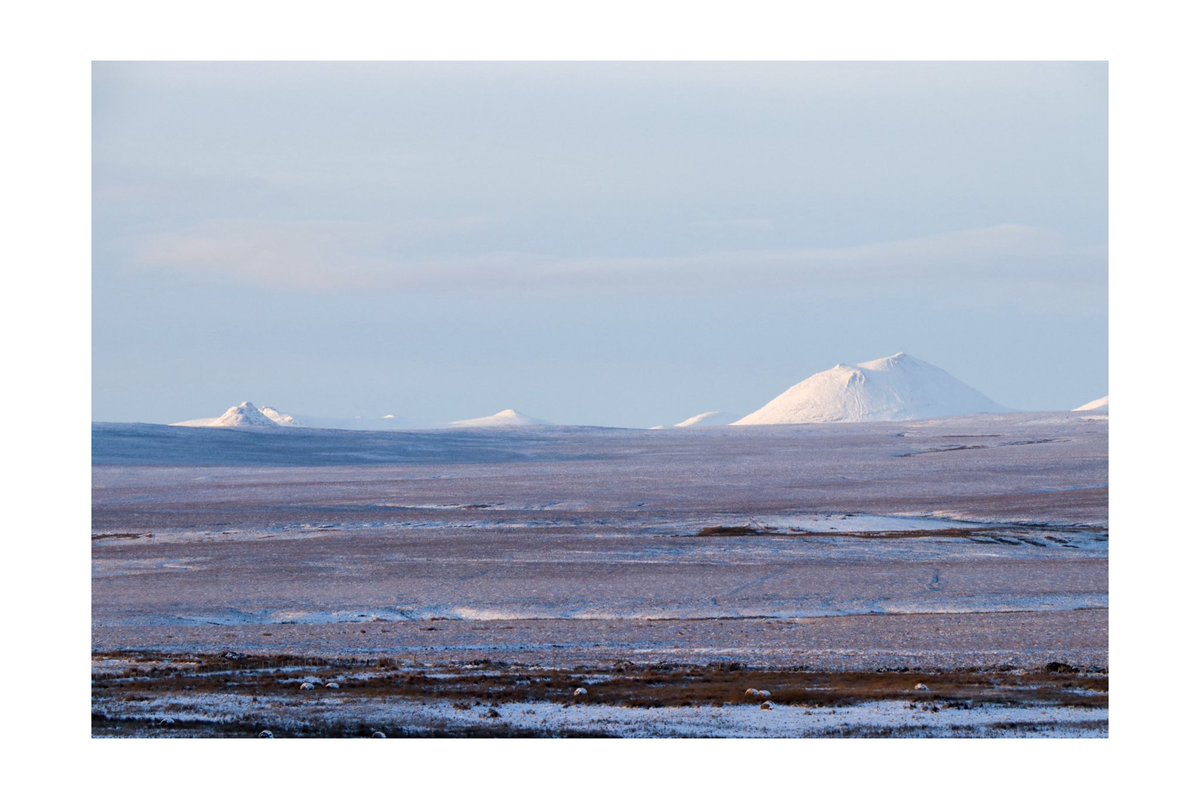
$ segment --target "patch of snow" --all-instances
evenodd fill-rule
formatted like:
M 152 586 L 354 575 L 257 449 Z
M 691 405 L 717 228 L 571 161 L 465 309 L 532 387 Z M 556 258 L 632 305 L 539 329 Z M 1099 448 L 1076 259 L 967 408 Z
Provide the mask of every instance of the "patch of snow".
M 835 532 L 842 533 L 902 532 L 935 531 L 983 526 L 979 523 L 951 518 L 932 518 L 917 516 L 885 516 L 866 514 L 827 513 L 823 514 L 768 514 L 755 516 L 754 521 L 767 527 L 804 533 Z
M 1004 408 L 940 368 L 901 352 L 891 356 L 851 366 L 840 364 L 810 377 L 792 387 L 758 410 L 731 424 L 737 425 L 765 425 L 834 422 L 897 421 L 940 418 L 1002 412 Z
M 465 620 L 482 621 L 504 621 L 525 620 L 539 615 L 537 611 L 533 611 L 524 608 L 514 609 L 475 608 L 467 607 L 457 607 L 452 610 L 453 618 Z

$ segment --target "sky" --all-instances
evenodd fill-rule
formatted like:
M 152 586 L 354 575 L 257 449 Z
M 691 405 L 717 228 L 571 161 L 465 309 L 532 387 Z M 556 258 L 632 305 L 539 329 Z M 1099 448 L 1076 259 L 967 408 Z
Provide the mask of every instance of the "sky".
M 556 423 L 634 426 L 669 424 L 708 410 L 747 414 L 815 371 L 904 351 L 939 366 L 1013 410 L 1069 409 L 1107 393 L 1107 67 L 1103 62 L 247 63 L 96 62 L 93 66 L 93 420 L 160 422 L 215 416 L 244 399 L 315 418 L 396 416 L 418 427 L 510 409 Z

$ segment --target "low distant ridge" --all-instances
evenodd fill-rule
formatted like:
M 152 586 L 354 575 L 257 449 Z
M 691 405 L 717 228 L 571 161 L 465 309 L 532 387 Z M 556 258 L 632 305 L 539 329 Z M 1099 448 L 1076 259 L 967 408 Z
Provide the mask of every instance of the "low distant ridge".
M 728 413 L 717 411 L 707 411 L 690 417 L 672 426 L 676 428 L 686 428 L 700 426 L 717 426 L 730 424 L 736 417 Z
M 518 427 L 544 425 L 542 421 L 526 416 L 513 409 L 506 409 L 490 416 L 461 420 L 453 422 L 449 426 L 458 428 L 469 427 Z

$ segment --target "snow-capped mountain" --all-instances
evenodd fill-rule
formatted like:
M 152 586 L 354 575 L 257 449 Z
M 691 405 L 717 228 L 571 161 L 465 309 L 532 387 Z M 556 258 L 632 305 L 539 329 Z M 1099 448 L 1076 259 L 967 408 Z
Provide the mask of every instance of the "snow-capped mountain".
M 505 409 L 491 416 L 455 421 L 450 424 L 451 427 L 513 427 L 543 425 L 543 422 L 524 415 L 513 409 Z
M 792 387 L 758 410 L 732 423 L 738 425 L 795 424 L 801 423 L 915 420 L 1005 411 L 999 405 L 938 367 L 901 352 L 892 356 L 854 365 L 839 364 L 828 370 L 815 374 Z
M 1109 401 L 1108 394 L 1102 397 L 1073 409 L 1073 412 L 1083 412 L 1108 413 L 1109 407 Z
M 710 411 L 698 414 L 675 424 L 673 427 L 678 428 L 685 428 L 699 426 L 711 426 L 726 425 L 731 423 L 736 419 L 736 415 L 718 411 Z
M 246 401 L 230 408 L 219 417 L 190 420 L 174 423 L 174 426 L 201 427 L 276 427 L 282 424 L 293 424 L 294 420 L 290 422 L 277 422 L 256 407 L 253 403 Z M 280 414 L 272 409 L 264 409 L 270 410 L 281 418 L 291 419 L 291 417 Z

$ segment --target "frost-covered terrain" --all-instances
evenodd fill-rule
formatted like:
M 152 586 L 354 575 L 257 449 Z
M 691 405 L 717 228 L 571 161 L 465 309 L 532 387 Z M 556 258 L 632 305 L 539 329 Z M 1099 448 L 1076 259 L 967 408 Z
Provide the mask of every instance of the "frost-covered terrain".
M 450 669 L 417 660 L 325 660 L 255 656 L 229 652 L 213 657 L 159 657 L 124 653 L 96 659 L 94 666 L 94 711 L 97 734 L 110 735 L 309 737 L 517 736 L 716 737 L 1104 737 L 1107 727 L 1107 676 L 1057 665 L 1034 672 L 878 672 L 863 674 L 743 670 L 732 663 L 705 669 L 665 664 L 642 668 L 623 663 L 612 669 L 560 669 L 481 659 Z
M 455 686 L 472 662 L 503 662 L 514 691 L 497 710 L 507 721 L 501 734 L 803 735 L 849 734 L 1105 734 L 1107 659 L 1107 417 L 1063 412 L 858 424 L 694 428 L 684 433 L 537 426 L 386 432 L 267 428 L 255 436 L 239 430 L 98 424 L 93 427 L 93 648 L 98 662 L 133 657 L 181 662 L 230 654 L 236 690 L 215 682 L 185 700 L 167 680 L 127 691 L 119 681 L 94 695 L 103 734 L 155 734 L 135 696 L 162 696 L 165 703 L 245 702 L 283 690 L 267 664 L 256 678 L 236 677 L 242 658 L 323 658 L 342 670 L 345 658 L 401 661 L 403 673 L 444 669 Z M 824 726 L 800 687 L 773 699 L 774 711 L 721 710 L 726 694 L 697 694 L 688 670 L 734 667 L 750 681 L 770 670 L 784 687 L 816 676 L 922 670 L 924 682 L 959 675 L 937 700 L 964 719 L 908 708 L 909 681 L 876 693 L 843 692 L 847 710 Z M 488 734 L 486 728 L 445 726 L 461 712 L 411 692 L 387 711 L 378 698 L 396 690 L 394 680 L 378 694 L 322 693 L 335 719 L 312 734 L 331 734 L 382 714 L 409 734 Z M 599 688 L 589 694 L 599 706 L 571 717 L 554 694 L 521 694 L 534 669 L 668 669 L 670 675 L 607 698 Z M 305 706 L 286 698 L 272 716 L 263 709 L 192 734 L 243 734 L 259 723 L 302 725 Z M 622 712 L 619 703 L 643 704 L 661 681 L 679 688 L 642 714 Z M 1054 681 L 1017 701 L 1006 691 L 1037 673 Z M 1074 711 L 1075 673 L 1090 675 L 1087 702 Z M 969 690 L 960 684 L 978 674 L 994 675 Z
M 1004 411 L 1002 407 L 941 369 L 904 353 L 851 366 L 840 364 L 810 377 L 789 389 L 760 409 L 732 423 L 738 425 L 760 425 L 837 422 L 892 421 L 938 418 Z

